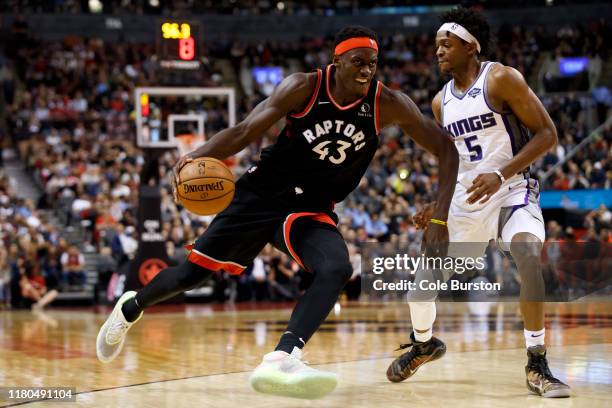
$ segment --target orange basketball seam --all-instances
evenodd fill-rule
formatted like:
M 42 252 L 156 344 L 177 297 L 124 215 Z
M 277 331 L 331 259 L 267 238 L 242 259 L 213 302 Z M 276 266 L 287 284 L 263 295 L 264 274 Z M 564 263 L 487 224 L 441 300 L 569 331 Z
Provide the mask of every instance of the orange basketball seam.
M 235 180 L 217 176 L 198 176 L 200 177 L 196 177 L 185 180 L 181 179 L 179 184 L 182 184 L 188 181 L 203 179 L 211 178 L 216 179 L 224 180 L 232 182 L 234 184 L 235 184 Z

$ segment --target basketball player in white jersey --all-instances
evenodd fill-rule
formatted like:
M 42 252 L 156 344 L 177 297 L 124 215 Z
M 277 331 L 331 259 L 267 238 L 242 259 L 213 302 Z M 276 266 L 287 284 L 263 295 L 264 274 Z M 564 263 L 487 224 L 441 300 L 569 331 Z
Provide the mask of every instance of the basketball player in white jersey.
M 520 307 L 524 322 L 524 333 L 527 350 L 526 382 L 528 390 L 543 397 L 569 397 L 570 388 L 552 375 L 548 367 L 544 337 L 544 283 L 540 267 L 540 254 L 545 235 L 545 228 L 538 198 L 539 192 L 538 181 L 529 177 L 528 168 L 557 143 L 556 128 L 544 107 L 517 70 L 495 62 L 480 61 L 489 40 L 489 27 L 483 15 L 460 7 L 445 14 L 436 36 L 436 53 L 440 70 L 453 77 L 433 99 L 432 108 L 436 120 L 452 134 L 460 157 L 457 185 L 453 196 L 448 220 L 430 218 L 426 213 L 419 216 L 428 218 L 423 228 L 431 224 L 448 224 L 450 243 L 449 256 L 483 256 L 490 239 L 497 239 L 504 251 L 509 251 L 517 266 L 521 279 Z M 434 299 L 412 299 L 409 303 L 414 331 L 411 336 L 411 349 L 392 362 L 386 374 L 390 381 L 399 382 L 411 376 L 422 364 L 442 357 L 446 349 L 444 343 L 431 335 L 436 313 Z M 463 246 L 452 243 L 471 243 Z

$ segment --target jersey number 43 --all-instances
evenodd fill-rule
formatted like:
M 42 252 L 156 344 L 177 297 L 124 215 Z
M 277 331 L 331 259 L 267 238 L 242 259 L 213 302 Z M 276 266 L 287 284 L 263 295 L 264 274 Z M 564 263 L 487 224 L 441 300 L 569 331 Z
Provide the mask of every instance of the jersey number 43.
M 334 164 L 340 164 L 347 158 L 346 151 L 352 144 L 348 142 L 340 140 L 335 141 L 336 150 L 336 154 L 329 155 L 329 150 L 328 145 L 333 141 L 323 141 L 315 146 L 312 150 L 319 155 L 319 160 L 328 160 Z

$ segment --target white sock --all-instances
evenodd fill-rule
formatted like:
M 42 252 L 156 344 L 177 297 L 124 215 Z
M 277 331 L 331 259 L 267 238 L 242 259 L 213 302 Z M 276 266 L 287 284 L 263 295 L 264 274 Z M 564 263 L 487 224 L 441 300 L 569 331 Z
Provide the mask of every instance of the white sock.
M 432 327 L 436 317 L 436 309 L 435 302 L 409 302 L 410 308 L 411 319 L 414 330 L 414 335 L 416 340 L 422 342 L 430 340 L 432 336 Z M 416 330 L 425 331 L 420 333 Z
M 429 341 L 431 339 L 432 335 L 432 328 L 431 328 L 424 332 L 419 332 L 413 329 L 414 336 L 416 341 L 423 342 Z
M 527 348 L 545 344 L 545 328 L 537 331 L 531 331 L 524 329 L 524 335 Z

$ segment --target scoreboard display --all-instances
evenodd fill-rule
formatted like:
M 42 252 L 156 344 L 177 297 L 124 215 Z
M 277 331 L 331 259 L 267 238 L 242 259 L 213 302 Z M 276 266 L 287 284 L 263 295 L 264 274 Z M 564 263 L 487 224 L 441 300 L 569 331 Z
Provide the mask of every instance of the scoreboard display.
M 162 67 L 172 69 L 197 69 L 200 67 L 201 45 L 201 30 L 200 23 L 195 21 L 170 21 L 165 20 L 158 22 L 157 39 L 157 53 Z

